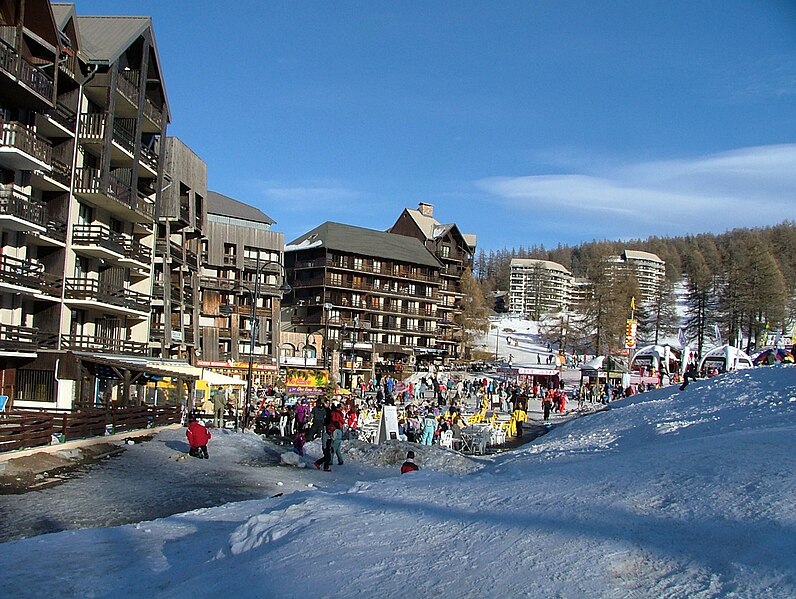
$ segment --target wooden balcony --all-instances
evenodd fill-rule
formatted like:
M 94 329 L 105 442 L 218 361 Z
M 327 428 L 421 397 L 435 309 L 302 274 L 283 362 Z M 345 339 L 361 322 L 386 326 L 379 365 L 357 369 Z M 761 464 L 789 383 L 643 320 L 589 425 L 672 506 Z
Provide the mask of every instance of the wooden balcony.
M 45 209 L 44 205 L 32 201 L 28 195 L 14 185 L 0 185 L 0 222 L 5 229 L 23 232 L 36 232 L 41 233 L 46 230 Z
M 148 355 L 148 344 L 146 343 L 123 339 L 115 337 L 100 337 L 92 335 L 76 334 L 67 334 L 61 336 L 61 341 L 59 349 L 64 350 L 98 352 L 120 354 L 125 354 Z
M 102 304 L 136 312 L 149 313 L 151 300 L 151 296 L 128 289 L 102 283 L 95 279 L 77 278 L 66 278 L 65 283 L 65 299 L 82 301 L 90 304 Z
M 32 95 L 37 104 L 44 104 L 52 106 L 54 99 L 54 87 L 53 80 L 49 75 L 22 56 L 16 47 L 16 28 L 12 25 L 2 25 L 0 29 L 0 71 L 20 84 Z M 46 59 L 51 62 L 54 56 L 50 56 Z
M 26 291 L 30 293 L 43 293 L 49 296 L 60 296 L 60 279 L 45 272 L 42 264 L 29 260 L 17 258 L 9 255 L 1 255 L 0 260 L 0 288 L 4 287 L 13 291 Z
M 52 152 L 52 147 L 49 142 L 37 136 L 32 129 L 18 122 L 0 119 L 0 164 L 11 170 L 19 170 L 28 171 L 43 170 L 47 171 L 51 170 Z
M 123 234 L 115 232 L 105 225 L 73 225 L 72 241 L 76 251 L 82 254 L 87 254 L 100 259 L 111 260 L 118 260 L 124 257 L 127 240 Z
M 38 329 L 36 328 L 5 324 L 0 324 L 0 352 L 24 352 L 28 353 L 37 351 L 37 346 Z

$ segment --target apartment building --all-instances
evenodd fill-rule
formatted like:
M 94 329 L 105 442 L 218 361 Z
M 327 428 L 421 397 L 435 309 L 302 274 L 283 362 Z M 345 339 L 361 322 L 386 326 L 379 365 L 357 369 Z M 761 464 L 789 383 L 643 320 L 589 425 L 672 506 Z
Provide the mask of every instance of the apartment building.
M 611 256 L 605 259 L 605 264 L 608 269 L 613 272 L 624 270 L 630 270 L 635 276 L 642 296 L 638 302 L 645 302 L 657 297 L 665 277 L 665 262 L 655 254 L 637 250 L 625 249 L 619 256 Z
M 551 261 L 544 260 L 515 258 L 510 261 L 510 280 L 509 299 L 510 311 L 527 315 L 534 319 L 539 319 L 543 314 L 568 310 L 572 300 L 573 277 L 570 271 L 562 265 Z
M 178 381 L 196 378 L 150 363 L 150 309 L 157 228 L 155 223 L 164 181 L 163 141 L 170 115 L 151 20 L 144 17 L 89 17 L 77 15 L 73 5 L 34 0 L 0 1 L 0 112 L 3 124 L 0 145 L 1 206 L 0 211 L 0 279 L 0 383 L 18 407 L 77 407 L 107 402 L 138 403 L 143 384 L 154 377 L 177 376 Z
M 456 359 L 464 355 L 461 326 L 458 322 L 458 317 L 461 313 L 462 292 L 461 287 L 462 274 L 468 269 L 472 272 L 477 240 L 475 235 L 462 233 L 456 224 L 443 224 L 434 218 L 433 205 L 421 201 L 417 209 L 405 209 L 388 232 L 416 238 L 443 264 L 440 273 L 439 330 L 437 336 L 437 351 L 440 356 Z
M 284 234 L 271 229 L 275 221 L 256 208 L 216 192 L 208 191 L 206 205 L 207 220 L 204 229 L 205 236 L 201 239 L 200 318 L 201 343 L 197 345 L 197 366 L 209 368 L 231 376 L 247 377 L 250 357 L 252 364 L 252 379 L 255 386 L 269 385 L 277 378 L 280 341 L 280 314 L 286 281 L 284 265 Z
M 164 145 L 165 181 L 161 193 L 153 271 L 152 303 L 150 318 L 150 355 L 168 360 L 180 360 L 192 363 L 196 361 L 199 336 L 199 257 L 202 250 L 202 238 L 206 220 L 207 170 L 205 162 L 177 138 L 168 137 Z
M 435 358 L 439 347 L 437 343 L 442 264 L 417 238 L 331 222 L 326 222 L 289 243 L 285 249 L 285 262 L 292 291 L 286 305 L 293 331 L 323 339 L 322 361 L 334 372 L 339 371 L 342 384 L 350 388 L 373 375 L 385 372 L 398 373 L 413 366 L 416 362 Z M 298 348 L 284 346 L 283 351 L 289 359 Z

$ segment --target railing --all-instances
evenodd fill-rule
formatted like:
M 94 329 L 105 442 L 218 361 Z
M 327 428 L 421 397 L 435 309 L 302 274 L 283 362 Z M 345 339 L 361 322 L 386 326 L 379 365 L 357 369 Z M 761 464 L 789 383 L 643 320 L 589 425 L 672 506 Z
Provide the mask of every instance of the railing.
M 126 238 L 124 244 L 124 255 L 127 259 L 148 265 L 151 262 L 152 252 L 150 248 L 131 238 Z
M 129 130 L 129 126 L 135 127 L 135 119 L 114 119 L 113 126 L 113 141 L 132 155 L 135 150 L 135 136 L 133 132 Z
M 139 71 L 120 71 L 117 77 L 117 81 L 116 85 L 119 92 L 125 96 L 133 104 L 137 106 L 138 105 L 140 73 Z
M 29 196 L 12 185 L 4 185 L 0 184 L 0 215 L 14 216 L 26 221 L 39 225 L 44 225 L 45 217 L 45 209 L 43 205 L 32 201 Z
M 125 288 L 102 283 L 94 279 L 78 278 L 66 278 L 65 283 L 65 298 L 76 300 L 91 300 L 141 312 L 149 312 L 151 296 Z
M 112 337 L 99 337 L 90 335 L 76 334 L 69 334 L 67 335 L 62 335 L 60 347 L 54 347 L 52 341 L 41 343 L 42 339 L 40 336 L 40 345 L 57 349 L 79 351 L 93 351 L 107 353 L 127 353 L 139 355 L 148 355 L 148 344 L 146 343 Z
M 16 27 L 7 25 L 0 27 L 0 67 L 47 100 L 52 102 L 53 90 L 53 80 L 43 71 L 22 57 L 16 48 Z
M 110 172 L 108 178 L 108 195 L 117 200 L 132 208 L 132 199 L 133 197 L 131 183 L 127 181 L 129 170 L 125 169 L 118 169 Z M 117 175 L 124 174 L 124 178 Z M 129 178 L 132 178 L 130 173 Z
M 50 114 L 51 118 L 71 132 L 74 132 L 77 122 L 77 115 L 76 111 L 60 102 L 57 102 L 54 110 Z
M 0 281 L 10 284 L 37 290 L 41 288 L 43 277 L 43 267 L 41 264 L 3 254 L 0 258 Z
M 57 158 L 53 158 L 51 165 L 52 169 L 50 176 L 52 179 L 60 183 L 66 187 L 69 187 L 71 180 L 72 171 L 70 166 Z
M 102 140 L 104 135 L 106 116 L 104 113 L 82 113 L 79 118 L 79 126 L 78 133 L 81 139 L 86 140 Z
M 45 224 L 46 230 L 44 234 L 45 236 L 62 242 L 66 242 L 67 224 L 64 222 L 50 219 Z
M 377 268 L 367 264 L 364 260 L 359 264 L 355 265 L 353 259 L 343 259 L 340 257 L 331 256 L 307 261 L 297 261 L 294 265 L 294 269 L 315 268 L 325 267 L 343 270 L 348 270 L 376 275 L 386 278 L 393 278 L 408 279 L 417 281 L 432 282 L 437 280 L 436 276 L 420 272 L 413 272 L 405 267 L 399 267 L 397 271 L 394 264 L 387 263 L 383 263 Z
M 77 72 L 77 59 L 75 53 L 68 52 L 58 60 L 59 68 L 74 79 Z
M 0 418 L 0 452 L 10 451 L 23 448 L 50 445 L 53 433 L 53 417 L 45 414 L 10 413 Z
M 148 200 L 144 195 L 139 192 L 137 195 L 137 202 L 135 208 L 137 212 L 147 217 L 151 220 L 154 220 L 155 216 L 155 205 L 154 201 Z
M 52 158 L 52 147 L 50 143 L 36 136 L 33 130 L 25 126 L 18 122 L 7 121 L 0 119 L 0 146 L 11 147 L 21 151 L 49 165 Z
M 103 248 L 121 255 L 125 253 L 126 238 L 123 234 L 115 232 L 105 225 L 73 225 L 73 244 L 84 246 L 94 246 Z
M 34 351 L 38 348 L 36 343 L 38 334 L 38 329 L 36 328 L 5 324 L 0 324 L 0 350 L 7 351 Z
M 141 160 L 154 171 L 157 172 L 158 167 L 159 155 L 153 150 L 145 146 L 142 146 L 141 151 Z
M 154 105 L 149 99 L 145 98 L 144 109 L 144 115 L 157 125 L 162 128 L 163 118 L 163 112 Z
M 14 410 L 0 418 L 0 452 L 50 445 L 54 434 L 58 435 L 63 441 L 104 436 L 109 429 L 114 433 L 174 424 L 180 422 L 182 409 L 178 406 L 155 406 L 151 405 L 135 406 L 111 406 L 103 408 L 90 407 L 78 410 Z
M 216 277 L 202 276 L 200 279 L 200 286 L 207 288 L 221 290 L 232 290 L 235 286 L 237 282 L 236 280 Z

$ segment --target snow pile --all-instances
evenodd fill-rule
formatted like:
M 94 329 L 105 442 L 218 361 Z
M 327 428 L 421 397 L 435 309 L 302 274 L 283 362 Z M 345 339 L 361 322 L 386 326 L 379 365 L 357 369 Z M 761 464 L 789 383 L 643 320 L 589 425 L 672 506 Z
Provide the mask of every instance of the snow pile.
M 0 575 L 0 585 L 10 597 L 32 597 L 56 593 L 63 597 L 134 595 L 152 597 L 238 596 L 243 597 L 371 596 L 402 597 L 474 596 L 593 597 L 796 597 L 796 453 L 796 367 L 771 367 L 739 372 L 693 383 L 682 393 L 672 386 L 612 404 L 610 409 L 560 426 L 527 447 L 482 460 L 483 467 L 467 476 L 423 468 L 414 474 L 335 479 L 349 464 L 327 473 L 305 470 L 330 486 L 251 501 L 234 503 L 125 527 L 59 533 L 0 545 L 0 557 L 6 565 L 36 563 L 36 568 L 6 567 Z M 373 463 L 400 460 L 404 448 L 397 444 L 378 448 L 368 459 Z M 435 456 L 418 454 L 418 462 L 435 460 Z M 352 461 L 359 449 L 352 443 L 349 455 Z

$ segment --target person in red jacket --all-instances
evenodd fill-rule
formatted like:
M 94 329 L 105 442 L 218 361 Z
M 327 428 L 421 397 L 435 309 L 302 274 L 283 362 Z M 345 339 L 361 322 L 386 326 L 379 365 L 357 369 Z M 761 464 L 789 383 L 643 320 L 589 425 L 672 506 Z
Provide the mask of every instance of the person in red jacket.
M 415 456 L 414 451 L 408 451 L 406 461 L 402 465 L 400 470 L 402 474 L 419 470 L 419 467 L 414 461 Z
M 186 436 L 190 446 L 189 455 L 200 458 L 209 459 L 207 444 L 212 436 L 209 430 L 197 420 L 193 420 L 189 425 L 186 432 Z

